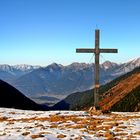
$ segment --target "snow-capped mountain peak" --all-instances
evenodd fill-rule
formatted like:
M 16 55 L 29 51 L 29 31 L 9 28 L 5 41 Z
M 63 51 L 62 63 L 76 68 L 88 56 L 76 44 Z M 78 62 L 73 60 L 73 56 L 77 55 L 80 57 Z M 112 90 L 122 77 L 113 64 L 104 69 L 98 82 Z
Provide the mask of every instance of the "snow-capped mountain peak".
M 107 61 L 105 61 L 105 62 L 101 64 L 101 68 L 102 67 L 105 69 L 109 69 L 114 67 L 118 65 L 118 64 L 113 62 Z
M 8 72 L 11 71 L 13 71 L 14 68 L 9 65 L 5 64 L 1 64 L 3 65 L 0 65 L 0 70 Z
M 20 64 L 18 65 L 14 65 L 13 67 L 18 70 L 26 71 L 27 70 L 31 70 L 36 69 L 41 67 L 39 66 L 35 66 L 24 64 Z
M 53 63 L 49 65 L 44 69 L 51 71 L 49 72 L 57 71 L 61 70 L 61 69 L 63 66 L 61 64 Z
M 140 57 L 138 58 L 137 58 L 131 61 L 131 63 L 137 65 L 135 66 L 140 66 Z
M 81 63 L 75 62 L 67 66 L 70 70 L 71 69 L 79 70 L 82 69 L 80 70 L 87 68 L 91 66 L 93 64 Z

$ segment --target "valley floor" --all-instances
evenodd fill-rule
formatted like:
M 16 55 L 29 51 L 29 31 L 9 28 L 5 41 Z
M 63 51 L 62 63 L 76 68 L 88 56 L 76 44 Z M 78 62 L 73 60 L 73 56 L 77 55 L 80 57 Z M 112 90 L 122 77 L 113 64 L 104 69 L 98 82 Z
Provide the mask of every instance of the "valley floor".
M 103 140 L 117 138 L 114 140 L 121 140 L 125 139 L 129 140 L 132 139 L 136 140 L 136 139 L 140 140 L 140 112 L 135 112 L 131 113 L 129 112 L 125 113 L 123 112 L 119 113 L 115 112 L 109 114 L 99 115 L 90 115 L 89 113 L 82 111 L 25 111 L 21 110 L 13 109 L 0 108 L 0 140 L 17 139 L 23 140 L 25 139 L 32 140 L 30 139 L 45 140 Z

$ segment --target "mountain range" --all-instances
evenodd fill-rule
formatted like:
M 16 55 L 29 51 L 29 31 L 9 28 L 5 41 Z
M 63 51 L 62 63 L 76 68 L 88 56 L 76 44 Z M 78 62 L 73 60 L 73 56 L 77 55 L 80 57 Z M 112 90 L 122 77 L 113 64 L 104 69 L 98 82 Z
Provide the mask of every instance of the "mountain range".
M 63 99 L 72 93 L 85 91 L 93 88 L 94 78 L 94 64 L 78 63 L 73 63 L 67 66 L 65 66 L 58 64 L 54 63 L 50 65 L 45 67 L 38 66 L 24 65 L 8 66 L 10 65 L 0 65 L 0 79 L 1 79 L 9 83 L 15 87 L 20 91 L 35 101 L 39 103 L 45 103 L 49 101 L 52 102 L 57 102 L 62 99 Z M 119 64 L 108 61 L 105 62 L 100 65 L 100 82 L 101 84 L 105 84 L 116 78 L 128 72 L 133 70 L 135 68 L 140 66 L 140 58 L 138 58 L 125 63 Z

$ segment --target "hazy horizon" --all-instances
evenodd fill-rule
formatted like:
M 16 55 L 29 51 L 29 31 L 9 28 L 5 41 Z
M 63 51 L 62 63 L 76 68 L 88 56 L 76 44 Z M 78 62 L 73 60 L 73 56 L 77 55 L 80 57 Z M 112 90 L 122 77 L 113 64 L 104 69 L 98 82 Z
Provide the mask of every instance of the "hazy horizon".
M 81 62 L 75 62 L 77 61 L 74 62 L 73 60 L 73 62 L 65 64 L 61 63 L 54 62 L 44 65 L 46 64 L 43 65 L 35 64 L 21 63 L 16 64 L 12 64 L 6 63 L 8 64 L 4 63 L 0 63 L 0 65 L 8 65 L 12 66 L 23 65 L 28 65 L 35 66 L 39 66 L 43 67 L 51 65 L 55 63 L 59 65 L 67 66 L 72 64 L 75 63 L 82 63 L 89 64 L 94 63 L 94 61 L 92 62 L 83 62 L 85 61 Z M 125 61 L 120 62 L 120 63 L 113 61 L 110 60 L 100 61 L 100 64 L 102 64 L 106 61 L 109 61 L 113 63 L 121 64 L 129 62 L 136 59 L 140 59 L 140 57 L 135 57 L 137 58 L 132 58 Z

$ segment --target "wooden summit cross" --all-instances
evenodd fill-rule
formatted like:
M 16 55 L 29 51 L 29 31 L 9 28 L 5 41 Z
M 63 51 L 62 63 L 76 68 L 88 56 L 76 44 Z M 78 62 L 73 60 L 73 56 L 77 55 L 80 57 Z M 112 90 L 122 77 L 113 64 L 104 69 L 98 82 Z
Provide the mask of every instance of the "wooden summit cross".
M 98 104 L 99 98 L 98 100 L 99 96 L 98 98 L 100 84 L 99 83 L 99 67 L 100 69 L 99 62 L 99 57 L 100 53 L 116 53 L 119 51 L 116 49 L 100 49 L 99 46 L 99 41 L 100 31 L 101 30 L 97 29 L 95 31 L 95 48 L 93 49 L 80 48 L 76 49 L 76 52 L 79 53 L 94 53 L 95 55 L 95 81 L 94 96 L 94 105 L 97 109 L 98 108 Z

